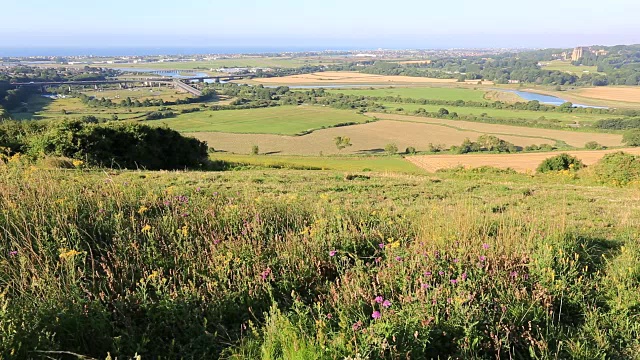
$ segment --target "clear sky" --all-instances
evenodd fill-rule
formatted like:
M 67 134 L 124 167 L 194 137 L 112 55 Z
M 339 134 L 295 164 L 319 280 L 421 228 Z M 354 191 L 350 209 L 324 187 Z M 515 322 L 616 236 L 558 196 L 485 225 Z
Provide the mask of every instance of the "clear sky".
M 0 7 L 0 47 L 75 46 L 109 47 L 138 46 L 291 46 L 329 48 L 334 47 L 395 48 L 490 47 L 570 47 L 575 45 L 640 43 L 640 0 L 532 0 L 528 1 L 506 0 L 324 0 L 317 1 L 297 0 L 114 0 L 102 1 L 58 0 L 5 0 Z

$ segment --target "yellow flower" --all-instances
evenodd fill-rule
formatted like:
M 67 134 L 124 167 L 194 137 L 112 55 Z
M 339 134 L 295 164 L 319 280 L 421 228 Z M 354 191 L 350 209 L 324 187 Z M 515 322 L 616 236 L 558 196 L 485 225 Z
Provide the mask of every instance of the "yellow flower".
M 390 248 L 398 248 L 400 245 L 400 241 L 396 241 L 394 242 L 393 242 L 389 244 Z
M 187 237 L 188 235 L 188 226 L 186 225 L 181 228 L 182 229 L 177 230 L 178 234 L 182 235 L 183 237 Z
M 83 165 L 84 163 L 84 161 L 80 160 L 73 160 L 72 163 L 74 167 L 79 167 Z
M 64 260 L 72 258 L 78 255 L 82 254 L 82 253 L 72 249 L 73 250 L 64 249 L 66 248 L 62 248 L 58 250 L 60 251 L 59 258 L 62 260 Z
M 144 205 L 139 208 L 138 213 L 141 215 L 145 213 L 149 209 Z
M 147 232 L 151 231 L 152 227 L 150 225 L 146 224 L 142 229 L 142 232 Z

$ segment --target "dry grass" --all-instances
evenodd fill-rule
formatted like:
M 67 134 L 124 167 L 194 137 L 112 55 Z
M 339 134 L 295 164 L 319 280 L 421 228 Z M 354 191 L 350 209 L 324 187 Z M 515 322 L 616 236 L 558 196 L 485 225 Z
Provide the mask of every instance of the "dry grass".
M 253 145 L 258 145 L 262 153 L 273 153 L 291 155 L 316 155 L 321 152 L 326 155 L 333 154 L 361 154 L 382 152 L 386 144 L 395 143 L 402 152 L 407 146 L 413 146 L 420 150 L 426 149 L 429 143 L 440 144 L 448 146 L 460 144 L 466 137 L 474 139 L 483 134 L 478 132 L 461 130 L 441 125 L 383 120 L 378 122 L 361 125 L 329 129 L 317 131 L 309 135 L 296 137 L 262 134 L 197 133 L 186 134 L 208 142 L 214 149 L 238 153 L 249 153 Z M 512 136 L 502 136 L 506 140 L 522 146 L 544 143 L 555 143 L 546 139 Z M 350 138 L 353 146 L 340 151 L 336 148 L 333 139 L 338 136 L 345 136 Z
M 511 141 L 509 137 L 533 138 L 534 143 L 544 143 L 539 141 L 542 139 L 563 141 L 572 146 L 581 147 L 586 143 L 590 141 L 596 141 L 602 145 L 610 147 L 622 145 L 622 136 L 615 134 L 591 133 L 572 131 L 555 130 L 504 125 L 452 120 L 428 118 L 414 116 L 398 115 L 377 113 L 373 113 L 369 116 L 374 116 L 378 118 L 399 121 L 404 121 L 417 122 L 450 126 L 469 131 L 476 132 L 478 136 L 484 134 L 491 134 L 512 142 L 517 145 L 523 145 L 523 141 Z M 553 141 L 546 141 L 546 143 L 553 143 Z M 434 142 L 433 137 L 429 142 Z
M 374 85 L 409 84 L 444 83 L 455 83 L 456 79 L 442 79 L 402 76 L 391 76 L 367 74 L 355 72 L 321 72 L 319 73 L 305 74 L 282 77 L 253 79 L 252 83 L 273 84 L 306 85 L 353 84 L 370 84 Z
M 590 98 L 614 101 L 618 101 L 636 103 L 640 103 L 640 87 L 597 87 L 595 88 L 589 88 L 578 90 L 575 94 L 583 97 Z
M 558 152 L 547 152 L 545 153 L 501 154 L 478 154 L 456 155 L 434 155 L 414 156 L 405 158 L 414 164 L 430 172 L 434 172 L 441 169 L 454 168 L 460 166 L 467 168 L 474 168 L 484 166 L 488 166 L 506 169 L 510 168 L 520 172 L 534 172 L 541 162 L 548 158 L 558 155 Z M 568 153 L 582 160 L 585 165 L 592 165 L 602 158 L 605 154 L 618 151 L 623 151 L 634 154 L 640 155 L 640 148 L 628 148 L 626 149 L 590 151 L 569 151 Z

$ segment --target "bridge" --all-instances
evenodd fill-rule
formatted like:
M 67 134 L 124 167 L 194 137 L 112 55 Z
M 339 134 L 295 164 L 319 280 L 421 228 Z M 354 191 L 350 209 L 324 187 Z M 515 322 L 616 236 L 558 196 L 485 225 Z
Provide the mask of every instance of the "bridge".
M 186 84 L 183 82 L 176 79 L 173 82 L 176 89 L 179 89 L 187 92 L 195 96 L 202 96 L 202 91 L 199 90 L 191 86 Z
M 139 78 L 105 79 L 107 80 L 94 80 L 64 81 L 34 82 L 12 83 L 10 85 L 15 88 L 32 86 L 34 87 L 61 86 L 65 85 L 72 86 L 90 85 L 113 84 L 140 83 L 174 83 L 176 79 L 179 82 L 205 82 L 205 80 L 214 80 L 214 82 L 229 81 L 244 79 L 248 78 L 252 78 L 256 75 L 250 74 L 246 74 L 244 75 L 205 76 L 190 77 L 177 79 L 169 77 Z

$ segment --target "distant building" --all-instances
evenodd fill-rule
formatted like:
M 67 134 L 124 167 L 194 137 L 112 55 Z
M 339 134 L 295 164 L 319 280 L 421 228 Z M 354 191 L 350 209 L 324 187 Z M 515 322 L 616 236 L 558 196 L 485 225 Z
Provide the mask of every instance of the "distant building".
M 571 58 L 572 61 L 577 61 L 581 59 L 584 55 L 585 51 L 589 51 L 589 49 L 588 48 L 580 47 L 576 47 L 573 51 Z

